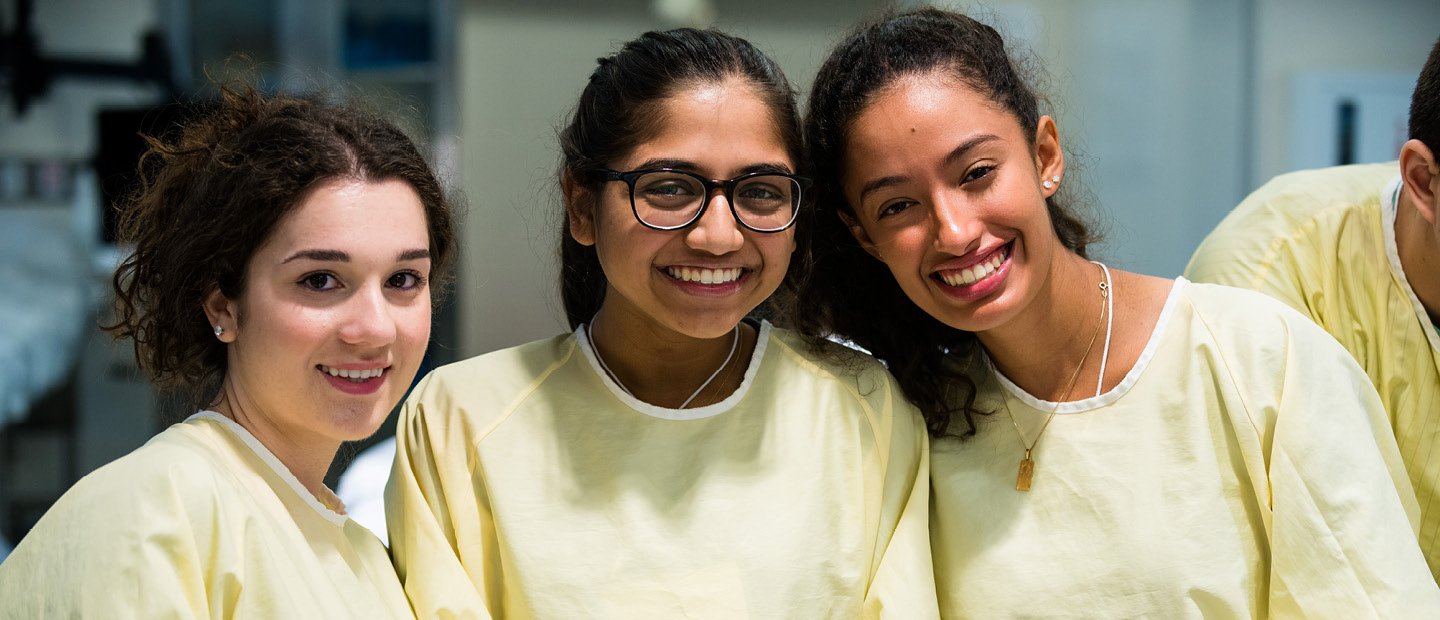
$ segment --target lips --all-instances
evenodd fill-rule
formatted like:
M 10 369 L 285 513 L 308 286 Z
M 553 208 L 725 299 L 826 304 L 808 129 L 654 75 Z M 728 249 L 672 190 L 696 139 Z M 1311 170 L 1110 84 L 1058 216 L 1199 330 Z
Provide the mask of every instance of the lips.
M 987 259 L 979 263 L 963 269 L 939 270 L 934 275 L 950 287 L 960 287 L 974 284 L 994 274 L 1008 258 L 1010 248 L 1008 244 L 994 253 Z
M 316 365 L 316 368 L 330 385 L 347 394 L 360 395 L 372 394 L 379 390 L 388 377 L 390 366 L 374 366 L 367 368 L 339 368 L 323 365 Z

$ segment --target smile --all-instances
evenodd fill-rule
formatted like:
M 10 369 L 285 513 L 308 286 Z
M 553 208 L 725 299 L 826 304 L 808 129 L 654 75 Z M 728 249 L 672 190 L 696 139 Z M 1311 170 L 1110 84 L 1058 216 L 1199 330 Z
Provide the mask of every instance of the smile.
M 983 262 L 972 265 L 964 269 L 957 269 L 941 270 L 935 273 L 935 278 L 949 286 L 968 286 L 988 278 L 1004 265 L 1009 256 L 1009 245 L 1005 245 Z
M 719 285 L 731 283 L 739 279 L 745 270 L 741 268 L 726 268 L 718 269 L 675 266 L 663 268 L 669 276 L 680 281 L 696 283 L 707 285 Z
M 361 383 L 376 377 L 382 376 L 388 367 L 382 367 L 370 369 L 348 370 L 332 368 L 324 365 L 316 365 L 320 371 L 328 374 L 333 377 L 347 379 L 352 382 L 357 383 Z
M 980 281 L 995 273 L 1008 257 L 1009 245 L 1003 247 L 992 255 L 988 260 L 964 269 L 944 271 L 937 272 L 935 275 L 948 286 L 955 287 L 967 286 Z

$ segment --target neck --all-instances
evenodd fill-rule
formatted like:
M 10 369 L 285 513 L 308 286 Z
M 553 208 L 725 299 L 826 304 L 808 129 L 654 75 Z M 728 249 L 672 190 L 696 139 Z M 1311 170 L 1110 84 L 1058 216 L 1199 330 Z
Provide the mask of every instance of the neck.
M 1440 325 L 1440 235 L 1436 234 L 1435 225 L 1425 219 L 1416 207 L 1412 196 L 1402 188 L 1398 201 L 1395 231 L 1398 255 L 1407 280 L 1429 316 L 1433 324 Z
M 333 494 L 324 484 L 324 478 L 340 446 L 340 442 L 316 436 L 312 433 L 282 425 L 277 417 L 269 415 L 253 403 L 243 385 L 227 376 L 222 384 L 221 393 L 211 408 L 234 421 L 249 432 L 287 468 L 310 493 L 327 505 Z
M 1098 286 L 1105 278 L 1099 267 L 1069 251 L 1058 254 L 1039 292 L 1015 318 L 1000 326 L 976 335 L 1001 373 L 1027 392 L 1041 398 L 1058 402 L 1070 399 L 1072 395 L 1065 393 L 1083 357 L 1084 363 L 1075 386 L 1094 386 L 1099 372 L 1099 361 L 1104 343 L 1105 301 Z
M 756 339 L 755 331 L 742 323 L 717 338 L 695 338 L 669 329 L 646 317 L 636 317 L 624 312 L 608 309 L 605 305 L 592 320 L 589 329 L 592 346 L 615 380 L 639 400 L 661 407 L 679 408 L 714 374 L 713 380 L 686 406 L 695 407 L 719 402 L 738 388 Z

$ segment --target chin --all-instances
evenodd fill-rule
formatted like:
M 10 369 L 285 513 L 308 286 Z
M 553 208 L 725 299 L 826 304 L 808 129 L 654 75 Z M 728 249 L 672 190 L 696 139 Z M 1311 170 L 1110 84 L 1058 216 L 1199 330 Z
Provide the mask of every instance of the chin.
M 377 405 L 376 409 L 364 411 L 341 410 L 331 422 L 331 426 L 336 438 L 345 441 L 359 441 L 367 438 L 376 433 L 390 413 L 390 409 L 380 410 Z

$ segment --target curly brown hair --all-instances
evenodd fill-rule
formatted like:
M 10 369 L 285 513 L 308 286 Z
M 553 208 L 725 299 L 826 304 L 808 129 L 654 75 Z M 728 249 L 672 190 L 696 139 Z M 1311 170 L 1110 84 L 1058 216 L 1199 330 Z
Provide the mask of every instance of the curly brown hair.
M 807 164 L 816 178 L 814 208 L 803 210 L 797 223 L 797 248 L 783 291 L 788 325 L 808 337 L 819 353 L 821 340 L 836 335 L 859 345 L 887 364 L 908 399 L 923 412 L 931 435 L 944 436 L 957 416 L 965 425 L 959 436 L 974 434 L 976 385 L 966 370 L 975 365 L 981 346 L 973 333 L 953 329 L 923 311 L 905 294 L 885 265 L 864 251 L 837 214 L 841 211 L 855 215 L 841 189 L 846 141 L 852 123 L 877 96 L 901 77 L 939 72 L 955 77 L 1012 114 L 1033 143 L 1039 119 L 1039 100 L 996 30 L 967 16 L 931 7 L 889 14 L 872 23 L 862 25 L 836 45 L 822 65 L 809 96 L 805 130 Z M 1058 193 L 1046 200 L 1053 229 L 1064 246 L 1082 256 L 1098 236 Z
M 244 293 L 246 266 L 285 215 L 297 207 L 310 190 L 340 177 L 373 182 L 394 179 L 406 182 L 418 195 L 426 213 L 431 259 L 432 303 L 438 303 L 447 289 L 457 252 L 453 203 L 414 142 L 393 124 L 358 103 L 326 101 L 316 97 L 262 94 L 253 86 L 221 85 L 218 103 L 197 109 L 192 116 L 161 137 L 146 136 L 149 147 L 139 164 L 140 186 L 119 208 L 118 238 L 121 244 L 133 244 L 134 250 L 119 266 L 112 280 L 117 299 L 115 323 L 101 326 L 116 338 L 134 338 L 136 360 L 159 389 L 188 391 L 194 405 L 203 405 L 227 370 L 226 346 L 215 338 L 201 304 L 214 289 L 233 299 Z

